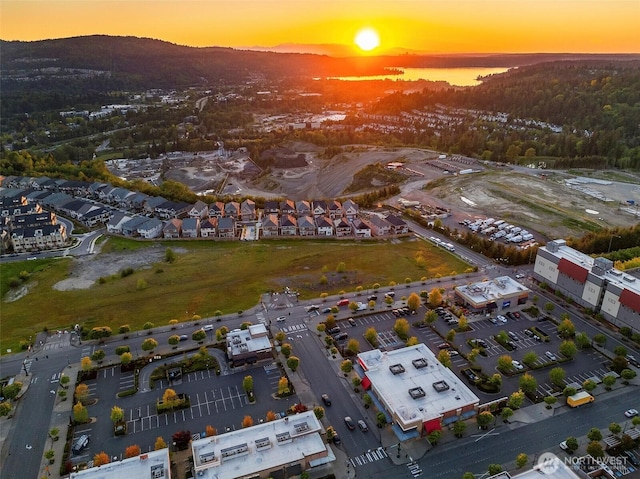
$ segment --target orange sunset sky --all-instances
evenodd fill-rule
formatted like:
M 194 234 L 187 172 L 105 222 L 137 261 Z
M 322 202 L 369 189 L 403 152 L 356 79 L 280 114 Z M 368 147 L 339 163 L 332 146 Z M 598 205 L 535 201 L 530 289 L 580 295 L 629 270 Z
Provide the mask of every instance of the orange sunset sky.
M 364 0 L 145 0 L 141 1 L 119 0 L 0 0 L 0 38 L 4 40 L 36 40 L 95 34 L 126 35 L 154 38 L 189 46 L 269 47 L 285 43 L 353 45 L 355 35 L 362 27 L 370 27 L 379 33 L 380 45 L 374 52 L 379 53 L 391 48 L 402 48 L 413 51 L 441 53 L 480 52 L 539 52 L 640 53 L 640 0 Z

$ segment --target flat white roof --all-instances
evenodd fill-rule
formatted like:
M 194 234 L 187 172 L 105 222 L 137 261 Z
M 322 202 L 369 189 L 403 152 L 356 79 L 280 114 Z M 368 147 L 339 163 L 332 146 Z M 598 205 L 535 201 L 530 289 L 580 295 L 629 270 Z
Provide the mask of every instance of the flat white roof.
M 452 371 L 441 364 L 427 346 L 422 344 L 384 352 L 376 349 L 358 354 L 359 361 L 380 398 L 406 423 L 418 420 L 425 421 L 441 417 L 445 413 L 464 407 L 479 404 L 479 399 Z
M 504 276 L 493 279 L 456 287 L 455 289 L 459 294 L 476 304 L 498 301 L 502 299 L 517 297 L 524 294 L 528 294 L 530 290 L 525 286 L 508 276 Z
M 169 449 L 167 448 L 158 450 L 145 453 L 138 456 L 117 461 L 108 464 L 71 473 L 69 479 L 128 479 L 138 478 L 161 479 L 171 479 Z
M 211 479 L 231 479 L 257 474 L 261 471 L 277 468 L 283 465 L 304 460 L 308 456 L 321 454 L 328 455 L 327 447 L 321 435 L 322 427 L 312 410 L 269 422 L 265 422 L 243 429 L 198 440 L 191 442 L 195 469 L 198 478 Z
M 258 351 L 271 350 L 271 345 L 265 324 L 259 323 L 250 326 L 246 329 L 235 329 L 227 333 L 227 346 L 230 351 L 232 356 Z

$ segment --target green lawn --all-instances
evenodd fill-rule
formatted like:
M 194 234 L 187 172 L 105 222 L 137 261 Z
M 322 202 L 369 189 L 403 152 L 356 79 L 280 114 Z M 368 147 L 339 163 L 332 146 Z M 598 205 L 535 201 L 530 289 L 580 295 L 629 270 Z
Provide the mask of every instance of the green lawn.
M 407 277 L 415 281 L 465 272 L 470 267 L 456 257 L 420 240 L 404 239 L 397 241 L 341 241 L 285 240 L 250 242 L 172 242 L 165 245 L 177 252 L 174 263 L 161 262 L 124 278 L 117 274 L 86 290 L 60 291 L 53 289 L 54 284 L 68 277 L 72 259 L 49 259 L 3 264 L 0 273 L 0 292 L 3 298 L 1 313 L 1 351 L 5 354 L 7 348 L 17 351 L 20 342 L 44 328 L 68 329 L 77 322 L 86 328 L 107 325 L 116 333 L 120 325 L 129 324 L 132 329 L 139 329 L 148 321 L 164 326 L 170 319 L 189 320 L 196 314 L 202 317 L 212 316 L 217 309 L 225 314 L 247 309 L 257 304 L 262 293 L 288 286 L 299 291 L 302 299 L 317 297 L 324 292 L 354 291 L 357 286 L 370 287 L 375 283 L 387 285 L 392 281 L 403 285 Z M 11 278 L 18 277 L 21 270 L 31 273 L 26 283 L 30 288 L 28 294 L 13 303 L 5 301 Z M 147 247 L 148 243 L 110 238 L 101 250 L 127 252 Z M 335 273 L 340 262 L 346 264 L 343 272 Z

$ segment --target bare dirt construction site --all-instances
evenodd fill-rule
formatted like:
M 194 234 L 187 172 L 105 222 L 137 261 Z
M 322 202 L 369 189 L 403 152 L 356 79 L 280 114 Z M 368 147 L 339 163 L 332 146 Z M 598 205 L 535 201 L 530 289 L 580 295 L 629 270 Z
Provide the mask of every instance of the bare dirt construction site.
M 341 152 L 329 159 L 323 157 L 324 149 L 310 143 L 292 142 L 282 146 L 298 166 L 302 157 L 304 166 L 286 167 L 286 156 L 266 175 L 255 174 L 255 166 L 246 155 L 235 155 L 225 160 L 224 177 L 218 176 L 216 181 L 225 181 L 221 193 L 237 197 L 250 196 L 299 200 L 329 199 L 364 193 L 368 188 L 352 189 L 356 175 L 369 165 L 402 164 L 393 169 L 399 179 L 401 194 L 385 202 L 398 208 L 400 198 L 429 207 L 450 210 L 451 219 L 445 222 L 451 226 L 464 219 L 490 217 L 499 218 L 537 233 L 548 239 L 582 235 L 587 231 L 607 227 L 635 225 L 640 219 L 638 205 L 640 201 L 640 175 L 622 172 L 541 170 L 517 166 L 483 162 L 457 155 L 452 156 L 425 149 L 378 147 L 362 145 L 343 146 Z M 192 167 L 173 170 L 170 177 L 193 187 L 199 177 L 211 179 L 211 169 L 204 171 Z M 371 190 L 384 186 L 374 179 L 367 186 Z

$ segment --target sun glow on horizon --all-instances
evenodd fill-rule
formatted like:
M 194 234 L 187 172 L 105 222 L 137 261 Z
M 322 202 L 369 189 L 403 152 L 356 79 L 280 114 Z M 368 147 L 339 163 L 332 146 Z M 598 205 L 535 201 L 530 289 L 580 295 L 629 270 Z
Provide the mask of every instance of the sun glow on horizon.
M 370 52 L 379 46 L 380 46 L 380 39 L 378 33 L 374 29 L 370 28 L 365 28 L 358 31 L 355 37 L 354 42 L 362 51 L 366 52 Z

